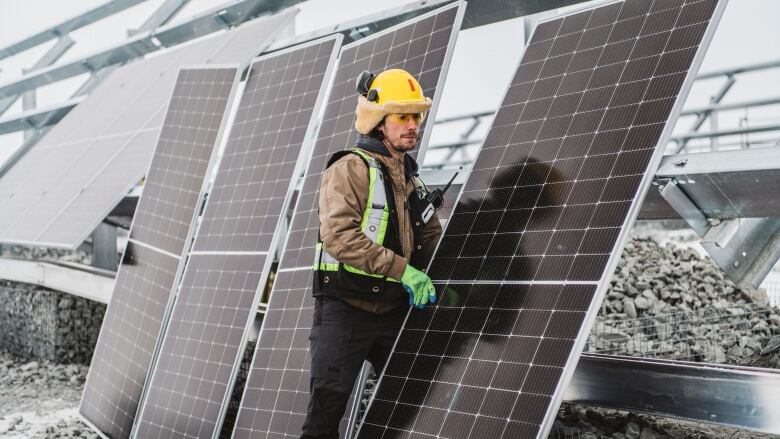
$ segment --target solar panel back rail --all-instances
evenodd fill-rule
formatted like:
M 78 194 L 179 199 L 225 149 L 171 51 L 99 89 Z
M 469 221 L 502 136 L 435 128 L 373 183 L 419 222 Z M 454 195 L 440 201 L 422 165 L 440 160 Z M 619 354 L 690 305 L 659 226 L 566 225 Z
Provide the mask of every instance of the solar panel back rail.
M 310 332 L 313 303 L 311 295 L 312 268 L 319 227 L 317 212 L 319 183 L 325 164 L 330 156 L 355 144 L 354 111 L 357 98 L 354 81 L 362 71 L 367 70 L 377 73 L 389 68 L 403 68 L 418 78 L 425 95 L 434 99 L 430 121 L 440 98 L 441 89 L 465 8 L 465 2 L 456 2 L 362 39 L 343 48 L 310 162 L 299 195 L 283 255 L 279 265 L 267 313 L 265 317 L 242 400 L 233 436 L 237 438 L 262 437 L 296 437 L 300 435 L 308 401 L 309 373 L 308 337 Z M 431 132 L 424 128 L 419 147 L 423 151 Z M 350 413 L 345 413 L 340 429 L 344 436 Z
M 292 196 L 295 178 L 306 164 L 306 158 L 301 153 L 312 139 L 315 125 L 312 121 L 319 107 L 342 39 L 342 35 L 334 35 L 262 56 L 252 62 L 246 84 L 195 239 L 153 372 L 133 433 L 133 437 L 148 438 L 193 437 L 215 437 L 219 434 L 244 349 L 270 269 L 273 253 L 282 233 L 282 219 Z
M 225 124 L 224 115 L 234 95 L 239 72 L 236 66 L 209 66 L 180 69 L 165 115 L 156 149 L 146 174 L 145 187 L 130 229 L 130 234 L 117 275 L 113 294 L 105 315 L 79 408 L 79 414 L 101 437 L 128 438 L 170 303 L 172 288 L 179 282 L 184 264 L 182 255 L 186 250 L 202 200 L 200 195 L 207 184 L 207 180 Z
M 358 438 L 430 437 L 475 438 L 546 438 L 628 235 L 677 118 L 727 2 L 715 0 L 628 0 L 607 3 L 540 22 L 533 34 L 461 194 L 428 272 L 441 295 L 438 304 L 409 313 L 358 434 Z

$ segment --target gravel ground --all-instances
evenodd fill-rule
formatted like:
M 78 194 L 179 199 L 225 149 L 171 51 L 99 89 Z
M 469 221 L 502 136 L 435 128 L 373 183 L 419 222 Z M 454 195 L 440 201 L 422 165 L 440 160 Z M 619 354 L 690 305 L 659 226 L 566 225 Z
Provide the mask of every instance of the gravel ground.
M 42 361 L 26 362 L 4 353 L 0 353 L 0 436 L 11 438 L 63 438 L 67 437 L 98 438 L 77 417 L 77 409 L 88 367 L 76 364 L 65 365 Z
M 751 307 L 764 304 L 767 296 L 759 290 L 745 291 L 736 288 L 710 259 L 701 255 L 693 245 L 660 245 L 645 234 L 631 240 L 617 269 L 598 321 L 604 323 L 646 319 L 653 322 L 639 331 L 625 330 L 626 336 L 640 339 L 650 351 L 667 349 L 661 343 L 669 323 L 663 316 L 682 313 L 693 318 L 728 312 L 735 307 Z M 0 436 L 14 438 L 48 438 L 99 437 L 77 418 L 77 408 L 87 371 L 87 366 L 57 364 L 45 361 L 32 363 L 0 352 Z M 744 431 L 611 410 L 564 404 L 551 437 L 564 438 L 589 438 L 606 437 L 618 439 L 696 438 L 731 439 L 764 438 L 777 437 Z M 710 325 L 690 339 L 698 343 L 708 343 L 719 360 L 734 364 L 780 368 L 780 316 L 773 311 L 741 319 L 735 326 Z M 721 345 L 713 340 L 725 333 L 732 332 L 737 327 L 750 329 L 750 334 Z M 691 349 L 689 340 L 675 340 L 670 349 Z M 38 258 L 43 255 L 32 250 L 24 250 L 24 256 Z M 80 259 L 72 254 L 58 255 L 68 259 Z M 606 343 L 614 343 L 614 337 L 607 337 Z
M 564 404 L 554 426 L 550 438 L 556 439 L 581 438 L 595 439 L 600 438 L 630 439 L 777 439 L 777 436 L 736 429 L 650 416 L 612 410 L 595 408 L 572 404 Z

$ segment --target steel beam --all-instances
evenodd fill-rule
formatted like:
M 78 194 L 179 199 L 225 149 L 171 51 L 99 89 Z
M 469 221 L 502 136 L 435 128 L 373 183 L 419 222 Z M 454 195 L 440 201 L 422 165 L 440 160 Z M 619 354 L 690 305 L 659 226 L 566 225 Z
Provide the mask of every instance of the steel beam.
M 780 104 L 780 97 L 775 97 L 771 98 L 743 101 L 725 104 L 714 104 L 700 107 L 696 107 L 684 110 L 681 114 L 681 116 L 687 116 L 699 114 L 707 112 L 715 112 L 739 109 L 748 108 L 753 108 Z
M 69 36 L 65 35 L 58 40 L 56 44 L 49 49 L 28 71 L 39 69 L 50 65 L 54 63 L 72 47 L 75 43 Z M 19 96 L 13 96 L 0 99 L 0 115 L 4 114 L 17 100 Z
M 78 264 L 50 261 L 39 261 L 4 257 L 0 259 L 0 279 L 8 280 L 36 285 L 86 298 L 92 300 L 104 303 L 108 303 L 112 294 L 114 283 L 114 272 Z
M 728 76 L 727 80 L 710 100 L 711 104 L 719 104 L 726 95 L 736 83 L 736 79 L 732 76 Z M 689 129 L 690 132 L 696 134 L 701 127 L 710 116 L 713 111 L 705 111 L 697 114 L 696 119 Z M 685 150 L 690 139 L 695 137 L 675 137 L 670 140 L 677 142 L 677 148 L 674 153 L 678 153 Z
M 95 267 L 115 272 L 118 270 L 117 231 L 116 226 L 101 222 L 92 233 L 93 256 L 92 265 Z
M 0 135 L 30 129 L 38 129 L 42 127 L 56 123 L 60 120 L 72 109 L 79 103 L 84 100 L 84 96 L 66 101 L 55 106 L 41 108 L 23 112 L 9 117 L 0 118 Z
M 772 434 L 780 434 L 780 416 L 776 415 L 780 402 L 780 371 L 765 369 L 651 359 L 592 354 L 583 354 L 564 396 L 566 401 L 707 423 L 747 429 Z
M 780 148 L 767 147 L 751 149 L 670 155 L 663 157 L 661 164 L 656 172 L 657 179 L 674 180 L 680 188 L 702 212 L 708 218 L 720 219 L 780 217 L 780 202 L 774 193 L 780 182 Z M 658 186 L 650 188 L 640 213 L 640 219 L 676 219 L 681 218 L 659 194 Z
M 138 29 L 131 31 L 129 35 L 131 36 L 153 30 L 163 25 L 171 20 L 190 0 L 166 0 Z M 82 84 L 71 97 L 75 97 L 90 93 L 94 87 L 95 87 L 119 67 L 119 63 L 102 69 L 98 71 L 93 72 L 89 79 Z
M 774 131 L 780 131 L 780 124 L 773 124 L 762 126 L 741 128 L 708 132 L 690 132 L 672 137 L 671 141 L 682 142 L 686 142 L 691 139 L 718 137 L 755 133 Z
M 20 53 L 53 39 L 60 38 L 75 30 L 88 25 L 141 3 L 147 0 L 111 0 L 78 16 L 68 19 L 60 23 L 45 30 L 29 36 L 0 50 L 0 60 Z
M 724 76 L 732 76 L 743 73 L 752 72 L 776 68 L 780 68 L 780 59 L 770 61 L 745 65 L 731 68 L 706 72 L 699 74 L 696 78 L 697 80 L 717 78 Z

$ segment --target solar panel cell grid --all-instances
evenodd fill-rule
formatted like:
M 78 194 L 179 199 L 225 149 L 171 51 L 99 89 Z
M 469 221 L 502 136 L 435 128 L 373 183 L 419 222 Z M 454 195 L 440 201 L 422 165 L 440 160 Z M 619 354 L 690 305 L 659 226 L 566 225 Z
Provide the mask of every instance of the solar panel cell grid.
M 218 431 L 224 394 L 229 393 L 231 381 L 231 368 L 223 366 L 239 352 L 246 325 L 246 311 L 252 307 L 255 292 L 260 282 L 261 268 L 266 257 L 255 255 L 252 259 L 245 255 L 225 254 L 192 254 L 189 259 L 181 287 L 181 292 L 177 297 L 147 396 L 144 400 L 135 436 L 147 438 L 188 437 L 212 437 Z
M 213 122 L 220 119 L 226 108 L 235 75 L 235 69 L 210 69 L 204 72 L 182 71 L 182 80 L 174 90 L 174 98 L 181 103 L 168 111 L 169 119 L 160 132 L 160 146 L 157 151 L 158 157 L 149 170 L 143 196 L 140 201 L 139 212 L 135 220 L 131 238 L 154 243 L 161 248 L 174 254 L 181 254 L 192 218 L 191 206 L 197 203 L 202 183 L 220 127 Z M 195 96 L 210 89 L 204 100 Z M 200 154 L 195 153 L 194 148 L 203 148 Z
M 292 195 L 293 181 L 312 117 L 317 108 L 319 95 L 334 61 L 334 55 L 340 44 L 341 35 L 318 40 L 259 58 L 252 63 L 246 86 L 209 196 L 160 351 L 147 394 L 141 409 L 134 435 L 145 438 L 192 437 L 213 437 L 218 435 L 248 331 L 270 268 L 269 254 L 274 252 L 280 220 Z
M 356 97 L 355 80 L 363 70 L 378 72 L 391 68 L 403 68 L 418 78 L 425 96 L 435 97 L 448 50 L 460 25 L 462 12 L 457 4 L 439 9 L 343 48 L 315 146 L 291 224 L 284 254 L 280 263 L 266 319 L 259 339 L 233 437 L 299 437 L 305 416 L 308 399 L 310 357 L 308 353 L 313 303 L 311 296 L 311 268 L 314 258 L 314 245 L 317 241 L 319 228 L 317 212 L 319 183 L 327 160 L 333 153 L 354 145 L 357 134 L 354 129 Z M 349 413 L 345 413 L 340 430 L 345 433 Z
M 659 156 L 656 148 L 682 92 L 695 58 L 701 59 L 705 31 L 718 4 L 717 0 L 663 1 L 627 0 L 541 23 L 535 31 L 469 176 L 429 271 L 440 293 L 440 302 L 421 311 L 412 310 L 376 392 L 358 437 L 406 437 L 417 434 L 444 437 L 545 437 L 575 362 L 616 255 L 642 186 L 649 184 L 648 169 Z
M 128 437 L 152 357 L 170 293 L 179 263 L 178 259 L 131 242 L 127 243 L 121 268 L 118 273 L 111 308 L 107 314 L 111 321 L 103 326 L 93 357 L 79 412 L 83 416 L 100 430 L 111 437 Z
M 180 269 L 180 257 L 199 202 L 199 197 L 237 74 L 236 67 L 183 69 L 178 75 L 149 172 L 120 267 L 88 376 L 79 412 L 96 429 L 109 437 L 120 438 L 129 436 L 169 303 L 170 295 Z M 133 137 L 153 144 L 152 132 Z

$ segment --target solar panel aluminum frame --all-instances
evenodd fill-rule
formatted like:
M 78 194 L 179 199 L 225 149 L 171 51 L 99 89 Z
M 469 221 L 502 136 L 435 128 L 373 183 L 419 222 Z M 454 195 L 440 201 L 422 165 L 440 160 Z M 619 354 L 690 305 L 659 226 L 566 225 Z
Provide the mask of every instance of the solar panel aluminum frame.
M 660 166 L 665 147 L 671 138 L 677 121 L 720 21 L 727 6 L 729 0 L 719 0 L 686 75 L 682 86 L 665 124 L 653 153 L 632 202 L 601 277 L 595 290 L 594 295 L 578 336 L 569 354 L 563 371 L 537 435 L 537 439 L 545 439 L 551 430 L 566 389 L 574 374 L 578 362 L 607 291 L 611 279 L 621 257 L 622 250 L 627 244 L 631 228 L 641 209 L 643 201 L 653 181 L 656 169 Z M 571 15 L 589 8 L 579 8 L 579 11 L 572 11 L 540 22 L 545 22 Z M 599 7 L 617 2 L 611 1 L 594 6 Z
M 284 11 L 277 15 L 286 14 L 290 14 L 289 19 L 281 22 L 275 32 L 270 35 L 274 35 L 292 23 L 299 10 L 295 9 L 292 12 Z M 239 64 L 214 64 L 213 66 L 221 66 L 223 68 L 227 66 L 238 67 L 238 74 L 236 83 L 238 83 L 241 78 L 241 73 L 249 63 L 244 62 Z M 185 47 L 190 44 L 196 44 L 202 40 L 199 38 L 191 42 L 186 42 L 181 45 L 173 46 L 176 48 Z M 128 192 L 132 189 L 132 185 L 124 192 L 122 196 L 118 198 L 111 204 L 115 206 L 124 198 L 124 193 Z M 227 108 L 231 108 L 234 104 L 233 99 L 236 91 L 235 88 L 229 100 Z M 264 48 L 273 42 L 274 37 L 273 36 L 265 42 Z M 105 219 L 113 208 L 105 212 L 101 217 Z M 212 172 L 214 170 L 210 168 L 207 172 L 207 176 L 206 180 L 208 183 L 208 177 Z M 222 129 L 227 126 L 227 116 L 222 120 L 225 125 Z M 92 228 L 87 230 L 94 230 L 100 222 L 96 222 Z M 80 243 L 84 241 L 88 235 L 80 239 Z M 210 63 L 205 65 L 201 65 L 198 67 L 208 66 L 212 66 Z M 231 38 L 225 43 L 227 44 L 233 39 Z M 203 206 L 199 204 L 199 212 Z M 223 132 L 219 132 L 220 136 L 224 135 Z M 189 235 L 187 239 L 192 239 Z M 218 137 L 218 142 L 220 141 L 220 137 Z M 215 148 L 217 151 L 219 148 Z
M 442 10 L 447 7 L 457 7 L 456 17 L 453 23 L 453 31 L 450 36 L 445 56 L 436 86 L 437 93 L 434 96 L 431 107 L 426 116 L 427 119 L 432 115 L 436 115 L 440 104 L 445 82 L 457 40 L 457 37 L 460 32 L 465 14 L 468 4 L 467 0 L 459 0 L 450 5 L 443 7 L 422 15 L 416 18 L 422 18 Z M 427 146 L 434 127 L 434 120 L 428 119 L 430 126 L 426 125 L 423 135 L 419 143 L 419 147 L 416 160 L 419 163 L 424 163 L 425 154 L 427 153 Z
M 705 55 L 720 20 L 726 7 L 728 0 L 718 0 L 718 5 L 713 14 L 678 95 L 659 138 L 658 143 L 649 163 L 621 229 L 615 242 L 614 247 L 594 294 L 590 307 L 587 311 L 583 325 L 578 337 L 575 341 L 545 416 L 543 424 L 539 428 L 537 439 L 546 439 L 555 420 L 555 415 L 563 400 L 564 393 L 574 374 L 579 357 L 587 341 L 588 335 L 595 321 L 596 313 L 606 295 L 607 287 L 621 255 L 617 250 L 625 247 L 629 237 L 630 225 L 634 223 L 641 209 L 642 202 L 653 180 L 655 172 L 662 160 L 664 149 L 657 146 L 668 144 L 675 126 L 669 123 L 678 119 Z M 536 23 L 536 26 L 587 10 L 606 6 L 624 1 L 625 0 L 608 0 L 594 4 L 579 6 L 566 12 L 545 18 Z M 457 207 L 470 175 L 470 168 L 454 202 Z M 365 413 L 370 410 L 376 395 L 376 391 L 371 395 Z M 382 384 L 384 373 L 384 369 L 373 389 L 379 389 Z M 467 282 L 474 284 L 489 283 L 496 284 L 496 281 L 483 281 L 476 280 Z M 522 64 L 524 52 L 512 71 L 516 72 Z M 510 81 L 502 95 L 502 103 L 512 85 Z M 443 224 L 442 237 L 446 234 L 450 221 Z M 533 34 L 529 33 L 525 42 L 526 50 Z M 533 281 L 537 284 L 553 283 L 557 284 L 564 282 Z M 363 425 L 362 421 L 354 437 L 358 438 Z M 436 257 L 441 239 L 435 249 L 432 259 Z M 409 311 L 402 327 L 402 332 L 412 310 Z M 393 353 L 401 335 L 400 331 L 393 348 Z M 483 150 L 484 138 L 477 151 Z M 569 281 L 569 285 L 581 282 Z M 452 283 L 465 283 L 460 281 Z
M 203 195 L 208 185 L 209 176 L 212 172 L 216 161 L 218 146 L 225 133 L 228 118 L 224 115 L 216 137 L 215 144 L 203 179 L 198 202 L 194 210 L 182 255 L 176 255 L 145 243 L 128 238 L 128 244 L 131 240 L 134 244 L 146 247 L 163 254 L 179 259 L 172 290 L 178 288 L 184 270 L 186 255 L 192 242 L 195 226 L 199 213 L 202 209 L 205 201 Z M 226 106 L 226 114 L 233 105 L 239 80 L 241 76 L 241 67 L 236 64 L 210 64 L 206 65 L 182 66 L 177 71 L 177 82 L 183 70 L 198 70 L 236 68 L 236 73 Z M 156 355 L 159 350 L 166 325 L 165 324 L 171 312 L 173 303 L 173 295 L 170 294 L 163 319 L 163 323 L 157 336 L 157 341 L 151 363 L 145 379 L 145 383 L 149 382 L 156 359 Z M 111 439 L 80 412 L 84 401 L 83 391 L 77 412 L 79 418 L 101 437 L 105 439 Z M 165 108 L 166 119 L 175 88 L 173 87 Z M 150 160 L 144 175 L 148 175 L 151 169 L 153 160 Z M 145 398 L 146 386 L 140 396 L 138 410 L 141 406 L 140 402 Z M 124 247 L 120 261 L 125 260 L 125 253 L 128 247 Z M 129 230 L 132 231 L 136 216 L 134 214 Z M 156 137 L 158 145 L 162 134 L 162 128 Z M 121 263 L 117 272 L 117 278 L 122 267 Z M 107 314 L 111 304 L 110 300 L 105 314 Z M 98 338 L 96 343 L 100 343 L 101 333 Z
M 281 241 L 287 243 L 282 234 L 286 237 L 287 231 L 285 215 L 289 209 L 299 175 L 306 170 L 319 126 L 316 121 L 320 111 L 326 101 L 326 92 L 329 88 L 335 69 L 337 55 L 341 47 L 343 35 L 337 34 L 257 57 L 251 61 L 250 66 L 256 62 L 314 45 L 321 44 L 330 40 L 334 41 L 329 63 L 324 75 L 323 80 L 313 107 L 312 113 L 297 160 L 279 215 L 270 247 L 267 252 L 260 279 L 246 324 L 240 346 L 245 347 L 249 340 L 252 326 L 256 318 L 262 294 L 266 286 L 274 256 Z M 219 438 L 233 391 L 227 391 L 222 404 L 222 408 L 213 438 Z M 228 389 L 232 390 L 235 386 L 244 353 L 243 349 L 239 349 L 230 378 Z
M 308 155 L 311 149 L 306 143 L 311 143 L 316 132 L 314 124 L 310 122 L 302 145 L 276 226 L 269 250 L 265 252 L 251 252 L 260 255 L 264 255 L 265 259 L 261 271 L 260 281 L 255 291 L 250 313 L 247 319 L 239 346 L 245 346 L 250 336 L 250 330 L 256 316 L 259 303 L 269 275 L 274 253 L 282 233 L 286 234 L 284 227 L 284 216 L 289 206 L 301 168 L 308 164 Z M 313 119 L 323 102 L 323 91 L 329 87 L 329 79 L 334 69 L 335 61 L 343 36 L 339 34 L 284 49 L 257 57 L 248 62 L 247 79 L 254 63 L 292 51 L 331 40 L 336 41 L 325 76 L 314 105 Z M 213 435 L 214 439 L 219 437 L 232 394 L 231 390 L 227 391 L 221 403 L 221 409 Z M 229 379 L 228 389 L 233 389 L 240 369 L 240 362 L 244 354 L 243 350 L 239 348 Z M 137 437 L 137 422 L 146 405 L 149 389 L 145 389 L 131 437 Z M 157 348 L 158 352 L 164 342 L 165 337 L 160 337 Z M 153 366 L 147 379 L 147 384 L 152 382 Z M 189 254 L 202 253 L 211 253 L 208 251 L 198 251 Z M 229 130 L 225 137 L 225 142 L 229 141 Z M 177 292 L 180 285 L 180 278 L 176 285 Z M 209 200 L 205 201 L 204 212 Z M 170 304 L 169 314 L 174 304 Z M 238 101 L 235 110 L 241 105 Z M 226 118 L 230 119 L 232 124 L 234 117 Z M 238 253 L 236 252 L 219 252 L 223 253 Z
M 410 22 L 421 20 L 433 15 L 440 13 L 448 8 L 458 8 L 445 55 L 436 85 L 436 92 L 433 98 L 431 108 L 426 118 L 426 122 L 430 120 L 430 126 L 427 125 L 419 142 L 417 161 L 421 164 L 433 126 L 431 115 L 435 115 L 439 105 L 449 67 L 453 54 L 456 41 L 464 18 L 467 5 L 467 0 L 455 0 L 451 4 L 445 5 L 361 39 L 341 47 L 342 51 L 379 37 L 396 31 L 404 26 L 408 26 Z M 350 411 L 348 424 L 351 429 L 356 420 L 356 413 L 352 410 L 354 403 L 347 407 Z M 308 265 L 303 267 L 282 267 L 280 259 L 280 271 L 298 271 L 312 268 Z M 326 108 L 324 104 L 315 124 L 318 132 Z M 315 132 L 311 144 L 310 156 L 313 152 L 317 139 L 317 132 Z M 261 339 L 265 325 L 264 319 L 257 337 L 257 343 Z M 299 205 L 297 203 L 291 218 L 291 223 L 298 214 Z M 242 407 L 248 389 L 248 385 L 244 390 L 239 407 Z M 250 364 L 255 365 L 255 358 L 260 349 L 256 349 Z M 302 187 L 306 174 L 298 181 L 298 186 Z M 335 78 L 335 71 L 339 64 L 333 66 L 334 73 L 331 78 L 331 83 Z M 266 314 L 272 312 L 270 298 Z M 320 95 L 324 102 L 328 102 L 328 96 Z M 346 437 L 352 436 L 348 431 Z M 242 413 L 239 408 L 239 418 Z M 236 425 L 240 424 L 236 418 Z M 327 94 L 330 95 L 330 86 Z M 288 237 L 285 233 L 285 242 Z M 304 170 L 308 169 L 308 163 Z M 251 368 L 248 380 L 251 376 Z M 353 395 L 357 389 L 353 389 Z M 232 437 L 236 437 L 234 432 Z
M 441 97 L 456 43 L 457 37 L 460 32 L 465 14 L 468 4 L 467 0 L 457 0 L 452 4 L 433 10 L 414 19 L 421 19 L 438 12 L 447 7 L 457 7 L 456 17 L 453 23 L 453 31 L 450 37 L 440 73 L 436 86 L 437 93 L 434 95 L 431 108 L 426 116 L 426 120 L 430 123 L 423 132 L 423 135 L 420 140 L 416 161 L 419 163 L 424 163 L 425 154 L 427 153 L 427 146 L 435 124 L 429 117 L 436 114 L 441 101 Z M 349 431 L 353 431 L 355 425 L 358 421 L 357 416 L 358 400 L 356 397 L 354 403 L 349 407 L 350 413 L 348 425 Z M 358 379 L 364 375 L 367 364 L 365 360 Z M 389 32 L 406 24 L 401 23 L 388 29 Z M 412 309 L 410 307 L 404 320 L 404 325 Z M 448 221 L 443 225 L 442 236 L 443 236 Z M 355 392 L 359 391 L 363 392 L 363 389 L 355 389 Z M 361 40 L 351 44 L 357 44 L 363 40 Z M 371 402 L 374 396 L 372 393 L 370 400 Z M 357 437 L 359 430 L 353 435 Z M 378 380 L 375 389 L 380 384 Z M 457 196 L 460 197 L 460 191 Z M 438 250 L 438 242 L 436 247 Z
M 254 310 L 247 322 L 247 328 L 251 327 L 259 311 L 260 297 L 267 280 L 273 260 L 273 255 L 277 254 L 281 257 L 286 247 L 288 222 L 286 216 L 294 193 L 299 184 L 302 184 L 305 172 L 315 145 L 325 107 L 329 97 L 332 83 L 335 77 L 336 68 L 343 38 L 342 33 L 329 36 L 288 47 L 255 58 L 251 63 L 313 45 L 320 44 L 331 39 L 335 41 L 328 66 L 325 71 L 322 84 L 317 96 L 301 149 L 278 221 L 261 278 L 265 279 L 258 288 L 252 308 Z M 229 393 L 223 405 L 219 431 L 225 415 L 230 397 Z M 230 388 L 234 387 L 239 368 L 235 367 Z M 245 346 L 249 339 L 250 331 L 246 330 L 241 346 Z M 257 336 L 258 342 L 266 322 L 264 318 Z M 250 363 L 250 371 L 258 352 L 256 348 Z M 240 401 L 244 401 L 247 390 L 245 386 Z M 241 413 L 240 408 L 236 420 L 236 426 Z M 271 310 L 266 309 L 266 314 Z
M 299 11 L 297 8 L 289 8 L 275 14 L 257 18 L 253 20 L 262 20 L 271 19 L 285 15 L 290 15 L 285 20 L 281 20 L 274 32 L 271 32 L 271 37 L 266 40 L 263 45 L 258 47 L 257 53 L 262 52 L 276 40 L 276 35 L 286 27 L 294 23 L 294 19 Z M 41 246 L 47 247 L 71 249 L 75 249 L 78 245 L 74 246 L 72 243 L 64 242 L 27 241 L 22 240 L 4 240 L 5 243 L 13 244 Z M 168 49 L 155 54 L 152 56 L 165 56 L 171 52 L 187 48 L 193 45 L 198 44 L 210 38 L 221 37 L 221 33 L 212 34 L 179 44 Z M 203 69 L 207 66 L 226 67 L 238 67 L 240 73 L 250 62 L 243 62 L 238 64 L 206 64 L 184 65 L 178 69 L 198 67 Z M 91 227 L 84 230 L 89 231 L 79 238 L 78 243 L 84 242 L 96 227 L 109 215 L 113 208 L 113 206 L 102 213 L 99 218 Z M 130 190 L 135 186 L 136 182 L 148 174 L 144 173 L 138 175 L 133 184 L 128 186 L 110 205 L 117 206 Z M 40 234 L 45 233 L 54 222 L 48 224 L 41 230 Z M 219 47 L 220 49 L 231 42 L 235 35 L 226 41 Z M 233 105 L 232 101 L 228 101 L 228 107 Z M 69 204 L 63 208 L 63 212 L 71 205 Z M 106 165 L 107 166 L 111 164 L 110 160 Z M 150 115 L 150 120 L 155 116 Z M 167 106 L 163 109 L 167 112 Z M 218 49 L 213 53 L 218 53 Z

